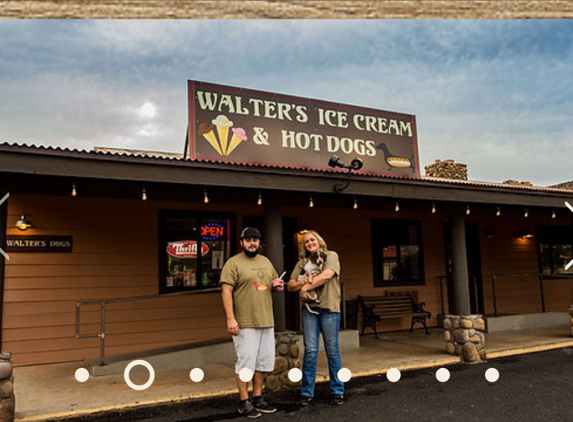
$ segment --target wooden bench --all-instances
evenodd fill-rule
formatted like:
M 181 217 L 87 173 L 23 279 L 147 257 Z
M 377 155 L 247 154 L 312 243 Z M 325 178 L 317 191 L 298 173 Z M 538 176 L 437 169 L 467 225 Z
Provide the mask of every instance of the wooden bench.
M 375 336 L 378 339 L 376 323 L 384 319 L 398 318 L 407 316 L 411 317 L 411 323 L 410 332 L 412 332 L 415 324 L 420 322 L 424 327 L 425 333 L 429 334 L 426 324 L 426 319 L 431 317 L 431 313 L 424 309 L 425 302 L 417 303 L 410 294 L 400 294 L 392 296 L 358 296 L 358 300 L 362 314 L 362 331 L 361 336 L 363 336 L 365 328 L 369 327 L 373 328 Z

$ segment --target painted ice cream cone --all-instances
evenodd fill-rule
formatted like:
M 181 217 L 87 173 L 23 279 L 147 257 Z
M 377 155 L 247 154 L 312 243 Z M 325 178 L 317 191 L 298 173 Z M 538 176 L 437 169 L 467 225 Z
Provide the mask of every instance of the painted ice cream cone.
M 197 131 L 199 135 L 202 135 L 213 147 L 220 155 L 224 155 L 224 154 L 216 138 L 214 131 L 215 126 L 213 124 L 205 123 L 201 123 L 199 126 Z
M 242 128 L 232 128 L 233 135 L 229 144 L 226 155 L 229 155 L 242 141 L 246 141 L 247 137 L 244 129 Z
M 212 124 L 216 126 L 219 137 L 220 142 L 222 147 L 223 155 L 228 155 L 227 151 L 228 139 L 228 135 L 229 129 L 233 126 L 233 122 L 228 119 L 225 115 L 219 115 L 216 119 L 212 120 Z

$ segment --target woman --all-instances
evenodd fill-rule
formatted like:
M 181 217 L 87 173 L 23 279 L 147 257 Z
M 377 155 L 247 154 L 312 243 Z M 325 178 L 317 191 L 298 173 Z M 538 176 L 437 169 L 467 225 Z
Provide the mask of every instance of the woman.
M 318 297 L 318 301 L 302 307 L 302 320 L 304 344 L 303 372 L 300 404 L 304 406 L 313 401 L 316 375 L 320 333 L 322 333 L 328 361 L 331 397 L 331 404 L 340 405 L 344 402 L 344 383 L 338 379 L 338 372 L 342 367 L 339 345 L 340 312 L 341 290 L 339 279 L 340 269 L 338 254 L 333 251 L 329 251 L 324 240 L 317 232 L 310 230 L 304 234 L 299 253 L 299 259 L 291 275 L 287 288 L 290 292 L 299 292 L 301 300 L 305 300 L 309 291 L 315 291 Z M 319 250 L 326 252 L 326 259 L 321 273 L 311 277 L 305 273 L 304 268 L 308 261 L 308 257 L 314 252 Z

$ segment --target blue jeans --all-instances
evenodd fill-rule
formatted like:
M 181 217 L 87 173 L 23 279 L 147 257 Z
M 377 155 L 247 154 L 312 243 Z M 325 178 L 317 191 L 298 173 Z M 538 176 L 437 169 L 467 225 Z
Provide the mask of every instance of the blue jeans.
M 302 318 L 304 345 L 303 372 L 301 391 L 301 396 L 314 397 L 314 391 L 316 375 L 320 333 L 322 333 L 329 367 L 330 390 L 332 394 L 344 394 L 344 383 L 337 378 L 338 371 L 342 368 L 342 364 L 339 346 L 340 313 L 334 313 L 323 309 L 312 308 L 320 313 L 317 315 L 310 312 L 303 305 L 302 310 Z

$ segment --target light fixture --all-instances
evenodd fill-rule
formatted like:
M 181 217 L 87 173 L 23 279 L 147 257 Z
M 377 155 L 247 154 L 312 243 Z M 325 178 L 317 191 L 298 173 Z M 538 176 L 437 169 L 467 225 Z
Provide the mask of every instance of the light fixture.
M 145 185 L 143 185 L 142 188 L 142 194 L 141 199 L 142 201 L 146 201 L 147 199 L 147 197 Z
M 524 218 L 528 218 L 529 216 L 528 210 L 526 207 L 525 210 L 523 217 L 524 215 Z
M 534 236 L 534 234 L 530 232 L 526 231 L 522 232 L 520 235 L 521 240 L 522 239 L 533 238 Z
M 77 192 L 75 183 L 73 183 L 72 186 L 71 196 L 74 197 L 76 197 L 77 196 Z
M 434 214 L 436 213 L 436 209 L 435 202 L 432 202 L 432 204 L 431 213 Z
M 262 205 L 262 194 L 260 190 L 258 193 L 258 196 L 257 205 Z
M 470 215 L 471 214 L 471 210 L 469 204 L 466 208 L 466 215 Z
M 314 204 L 312 194 L 310 194 L 309 197 L 309 208 L 313 208 L 314 206 Z
M 495 215 L 498 217 L 501 215 L 501 211 L 500 207 L 497 207 Z
M 354 198 L 353 210 L 354 208 L 355 210 L 358 209 L 358 204 L 356 196 Z
M 204 188 L 204 203 L 207 204 L 209 203 L 209 199 L 208 195 L 207 190 L 208 189 Z
M 350 183 L 350 178 L 352 170 L 356 171 L 362 169 L 363 165 L 363 160 L 360 158 L 354 158 L 349 165 L 347 165 L 341 161 L 340 157 L 336 156 L 337 155 L 332 155 L 327 165 L 334 168 L 339 167 L 348 169 L 348 178 L 345 184 L 337 183 L 332 187 L 336 193 L 340 193 L 348 187 Z
M 552 213 L 551 218 L 554 219 L 556 218 L 556 212 L 554 208 L 552 211 Z
M 399 204 L 397 200 L 395 203 L 395 207 L 394 210 L 395 212 L 399 212 L 400 210 Z
M 18 229 L 22 231 L 26 231 L 28 228 L 32 227 L 32 225 L 28 219 L 26 218 L 24 214 L 22 214 L 20 218 L 16 223 L 15 225 Z

